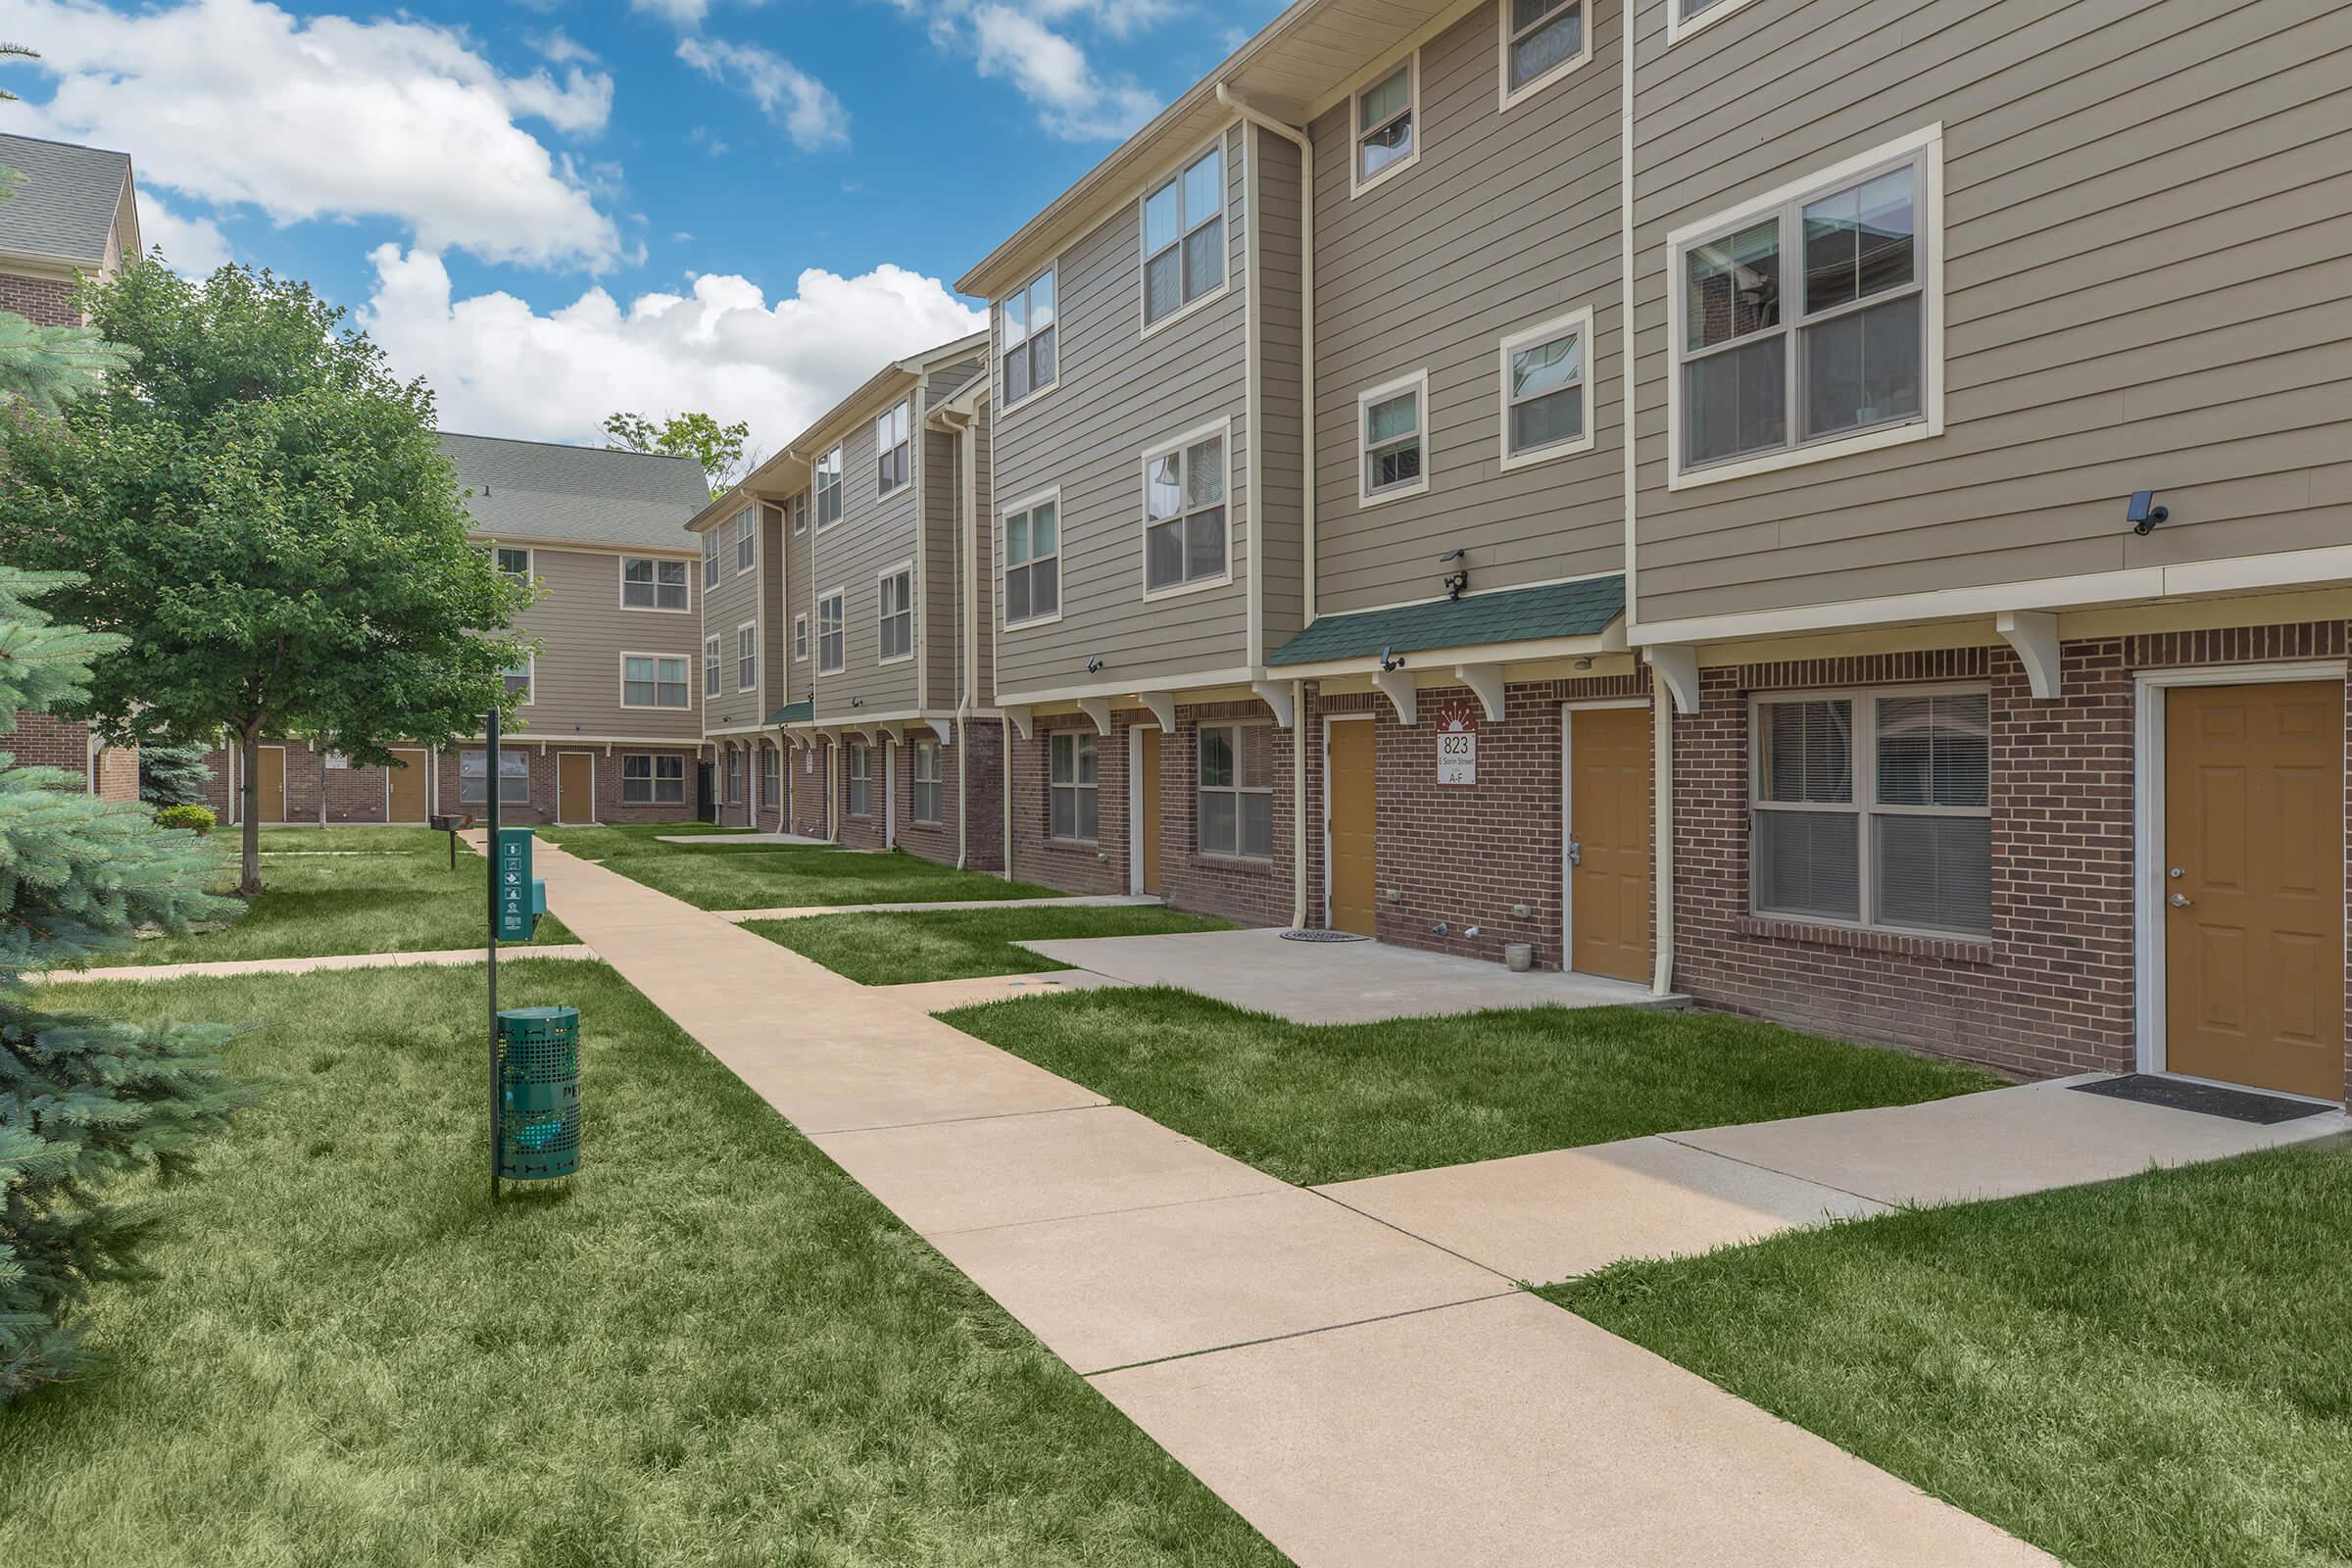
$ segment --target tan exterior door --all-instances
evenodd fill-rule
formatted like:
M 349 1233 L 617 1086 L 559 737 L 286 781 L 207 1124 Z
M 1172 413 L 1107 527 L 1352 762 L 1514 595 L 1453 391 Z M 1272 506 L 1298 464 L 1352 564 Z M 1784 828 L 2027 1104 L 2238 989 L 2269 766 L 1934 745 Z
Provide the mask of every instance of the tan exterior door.
M 1640 982 L 1651 979 L 1650 916 L 1651 811 L 1649 715 L 1645 709 L 1597 709 L 1568 710 L 1568 797 L 1571 966 L 1576 971 Z
M 1161 792 L 1160 779 L 1161 732 L 1155 728 L 1139 730 L 1139 787 L 1140 810 L 1135 830 L 1140 836 L 1141 893 L 1156 896 L 1162 893 L 1161 860 Z
M 594 821 L 594 758 L 586 753 L 564 753 L 559 755 L 559 779 L 558 822 L 567 824 L 585 824 Z
M 281 746 L 257 747 L 257 795 L 255 808 L 259 820 L 266 822 L 282 822 L 287 819 L 288 802 L 286 782 L 285 749 Z
M 1377 936 L 1377 816 L 1376 723 L 1368 720 L 1328 723 L 1326 752 L 1329 809 L 1328 834 L 1330 861 L 1329 923 L 1333 928 L 1368 936 Z
M 2336 1101 L 2345 1097 L 2343 687 L 2334 681 L 2174 688 L 2167 692 L 2164 864 L 2156 869 L 2165 902 L 2166 1067 L 2174 1072 Z
M 397 823 L 420 823 L 428 820 L 428 753 L 423 749 L 395 748 L 392 753 L 397 762 L 389 771 L 387 821 Z

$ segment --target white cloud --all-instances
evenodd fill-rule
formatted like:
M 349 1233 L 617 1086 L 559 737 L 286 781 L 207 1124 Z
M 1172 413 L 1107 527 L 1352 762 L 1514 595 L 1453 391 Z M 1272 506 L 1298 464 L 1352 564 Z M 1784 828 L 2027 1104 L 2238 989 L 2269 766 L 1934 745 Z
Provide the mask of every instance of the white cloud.
M 266 0 L 199 0 L 124 15 L 88 0 L 0 0 L 0 35 L 35 40 L 59 85 L 50 103 L 25 108 L 32 131 L 127 150 L 146 182 L 224 207 L 250 204 L 279 221 L 385 216 L 408 225 L 422 248 L 465 250 L 485 260 L 602 268 L 622 259 L 624 245 L 586 175 L 517 122 L 533 119 L 568 136 L 600 133 L 611 115 L 612 79 L 570 63 L 559 80 L 545 69 L 520 76 L 502 74 L 460 32 L 417 21 L 296 18 Z
M 939 280 L 886 265 L 854 279 L 812 269 L 800 273 L 795 294 L 770 306 L 758 286 L 742 276 L 706 274 L 693 280 L 691 294 L 648 293 L 623 306 L 601 287 L 547 315 L 503 292 L 453 300 L 450 277 L 437 255 L 383 245 L 370 254 L 378 281 L 358 318 L 386 351 L 398 374 L 424 376 L 437 392 L 443 427 L 469 432 L 564 441 L 594 440 L 606 415 L 624 408 L 659 415 L 695 409 L 752 424 L 754 443 L 772 453 L 889 361 L 980 329 L 986 317 L 962 305 Z
M 544 33 L 526 35 L 526 41 L 544 58 L 554 65 L 592 65 L 601 62 L 595 51 L 569 36 L 563 27 L 557 26 Z
M 137 191 L 136 210 L 143 249 L 161 249 L 166 261 L 177 271 L 190 276 L 205 276 L 233 258 L 230 244 L 216 222 L 209 218 L 184 216 L 172 211 L 154 192 L 142 188 Z
M 660 17 L 682 28 L 698 27 L 710 10 L 710 0 L 630 0 L 630 10 Z
M 744 93 L 805 152 L 848 142 L 848 112 L 830 90 L 787 60 L 759 45 L 730 43 L 690 36 L 680 39 L 675 53 L 682 62 Z
M 933 44 L 943 49 L 972 54 L 980 74 L 1011 81 L 1038 110 L 1040 122 L 1051 133 L 1073 141 L 1125 137 L 1159 108 L 1157 98 L 1127 75 L 1106 75 L 1093 64 L 1082 45 L 1048 24 L 1079 22 L 1107 36 L 1121 39 L 1178 14 L 1178 0 L 889 0 L 904 15 L 923 23 Z

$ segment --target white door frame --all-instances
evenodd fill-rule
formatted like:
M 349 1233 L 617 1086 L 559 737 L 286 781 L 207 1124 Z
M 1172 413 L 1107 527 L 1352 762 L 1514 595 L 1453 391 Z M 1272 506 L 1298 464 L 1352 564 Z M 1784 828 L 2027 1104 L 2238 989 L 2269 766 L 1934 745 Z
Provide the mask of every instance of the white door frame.
M 1574 972 L 1574 866 L 1569 858 L 1573 815 L 1573 714 L 1578 711 L 1620 710 L 1649 710 L 1652 699 L 1644 698 L 1570 700 L 1561 704 L 1561 805 L 1559 857 L 1561 901 L 1562 972 Z M 1653 905 L 1655 896 L 1656 854 L 1653 841 L 1652 853 Z
M 2166 1074 L 2166 975 L 2164 845 L 2166 751 L 2166 691 L 2178 687 L 2229 686 L 2317 681 L 2344 682 L 2348 671 L 2345 660 L 2285 663 L 2202 666 L 2137 671 L 2134 677 L 2133 956 L 2135 1014 L 2135 1066 L 2142 1073 Z M 2339 904 L 2342 893 L 2339 854 Z
M 596 808 L 596 754 L 592 751 L 559 751 L 558 759 L 557 792 L 558 796 L 557 814 L 560 822 L 564 822 L 563 800 L 563 758 L 569 756 L 581 756 L 588 759 L 590 767 L 589 798 L 590 814 L 585 825 L 596 825 L 599 821 Z
M 1336 722 L 1376 721 L 1377 712 L 1364 711 L 1324 714 L 1322 742 L 1322 862 L 1323 868 L 1322 924 L 1325 929 L 1332 929 L 1332 809 L 1330 749 L 1332 727 Z M 1377 733 L 1375 739 L 1375 808 L 1376 870 L 1377 864 Z M 1379 893 L 1376 874 L 1375 898 L 1377 906 Z

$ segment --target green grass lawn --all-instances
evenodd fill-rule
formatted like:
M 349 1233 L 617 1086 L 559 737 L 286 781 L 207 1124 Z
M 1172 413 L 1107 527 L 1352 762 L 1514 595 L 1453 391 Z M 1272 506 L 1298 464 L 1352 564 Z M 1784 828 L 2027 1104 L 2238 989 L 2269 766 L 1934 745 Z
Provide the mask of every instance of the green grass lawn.
M 585 1016 L 585 1171 L 565 1190 L 537 1189 L 492 1209 L 486 1197 L 480 975 L 423 969 L 86 986 L 69 1001 L 113 1013 L 259 1021 L 232 1049 L 233 1066 L 270 1093 L 163 1202 L 172 1224 L 154 1284 L 102 1289 L 86 1316 L 102 1372 L 0 1409 L 0 1563 L 255 1567 L 343 1562 L 378 1568 L 915 1564 L 1276 1564 L 1283 1560 L 1250 1528 L 608 968 L 521 959 L 505 968 L 506 1001 L 577 1004 Z
M 890 985 L 981 976 L 1045 972 L 1072 967 L 1015 945 L 1021 941 L 1186 933 L 1231 929 L 1228 921 L 1152 906 L 1065 906 L 831 915 L 747 923 L 745 928 L 803 955 L 861 984 Z
M 698 821 L 600 826 L 541 827 L 540 836 L 558 843 L 573 855 L 601 860 L 621 855 L 665 855 L 687 850 L 704 851 L 727 846 L 729 840 L 749 841 L 734 848 L 776 848 L 772 845 L 760 845 L 752 830 L 722 827 Z M 697 838 L 711 842 L 682 847 L 662 842 L 669 838 Z
M 94 961 L 113 966 L 458 949 L 482 945 L 486 936 L 487 861 L 461 847 L 455 870 L 450 869 L 447 835 L 420 828 L 264 828 L 261 835 L 264 892 L 235 923 L 220 930 L 152 938 Z M 551 914 L 540 921 L 535 942 L 573 942 L 574 937 Z M 234 887 L 235 842 L 224 829 L 214 836 L 227 857 L 221 887 Z
M 1691 1259 L 1622 1264 L 1542 1294 L 2082 1568 L 2261 1567 L 2352 1562 L 2352 1147 L 2289 1150 L 2012 1200 L 1920 1210 L 1782 1237 Z
M 1276 1176 L 1304 1185 L 1331 1182 L 1688 1129 L 1931 1100 L 1998 1086 L 2003 1081 L 1980 1069 L 1824 1040 L 1723 1014 L 1622 1008 L 1503 1010 L 1358 1025 L 1301 1026 L 1166 987 L 1100 990 L 982 1004 L 942 1014 L 947 1021 Z
M 906 902 L 942 902 L 1054 897 L 1054 890 L 1004 880 L 987 873 L 954 868 L 902 852 L 862 854 L 832 847 L 662 843 L 660 836 L 671 827 L 559 829 L 547 835 L 571 852 L 709 911 Z

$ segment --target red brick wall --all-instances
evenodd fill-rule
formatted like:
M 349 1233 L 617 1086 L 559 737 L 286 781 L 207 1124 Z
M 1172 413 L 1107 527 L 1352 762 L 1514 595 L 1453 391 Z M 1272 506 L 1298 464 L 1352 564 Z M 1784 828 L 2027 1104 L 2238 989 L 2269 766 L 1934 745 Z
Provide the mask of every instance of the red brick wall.
M 696 747 L 691 745 L 667 747 L 566 747 L 529 743 L 517 747 L 529 758 L 530 800 L 527 806 L 511 802 L 501 807 L 502 822 L 512 825 L 555 823 L 558 807 L 559 755 L 565 750 L 588 750 L 593 760 L 596 822 L 616 825 L 692 821 L 695 814 Z M 626 804 L 622 801 L 622 759 L 635 755 L 674 755 L 683 759 L 684 798 L 680 803 L 660 805 Z M 438 805 L 442 810 L 469 812 L 479 817 L 487 810 L 484 803 L 460 804 L 459 752 L 478 747 L 462 747 L 440 754 Z
M 786 759 L 790 774 L 787 790 L 790 803 L 792 831 L 811 837 L 824 837 L 828 831 L 826 786 L 831 761 L 829 744 L 819 740 L 810 748 L 793 750 Z
M 1035 723 L 1033 740 L 1022 740 L 1016 730 L 1010 740 L 1013 879 L 1081 894 L 1123 894 L 1130 890 L 1127 815 L 1128 735 L 1135 713 L 1113 711 L 1112 734 L 1098 739 L 1099 835 L 1093 844 L 1056 841 L 1050 837 L 1050 735 L 1058 730 L 1092 729 L 1091 721 L 1077 714 L 1041 717 Z
M 559 753 L 567 749 L 589 751 L 593 760 L 597 821 L 607 823 L 688 821 L 693 817 L 694 757 L 693 748 L 573 748 L 526 743 L 514 747 L 529 759 L 531 802 L 504 805 L 501 819 L 512 824 L 548 824 L 557 819 Z M 324 790 L 328 825 L 377 823 L 386 821 L 388 769 L 367 766 L 324 768 L 322 757 L 300 740 L 286 740 L 287 822 L 298 825 L 318 822 L 321 786 Z M 656 806 L 622 804 L 621 758 L 640 753 L 682 756 L 685 765 L 686 798 L 682 804 Z M 476 746 L 441 753 L 434 766 L 437 793 L 428 792 L 428 809 L 483 814 L 484 803 L 460 804 L 459 750 L 481 750 Z M 223 822 L 230 820 L 227 781 L 230 770 L 226 752 L 217 751 L 209 757 L 214 778 L 207 797 Z
M 1290 925 L 1295 902 L 1294 858 L 1296 830 L 1295 751 L 1298 731 L 1271 724 L 1271 710 L 1259 702 L 1246 701 L 1177 707 L 1177 729 L 1160 744 L 1160 866 L 1164 898 L 1173 906 L 1220 915 L 1250 925 Z M 1225 720 L 1261 722 L 1271 742 L 1272 852 L 1270 859 L 1249 859 L 1200 854 L 1198 848 L 1198 762 L 1200 726 Z
M 24 316 L 34 325 L 74 325 L 80 323 L 81 318 L 71 306 L 76 284 L 69 281 L 0 272 L 0 309 Z
M 87 724 L 81 721 L 62 719 L 49 714 L 25 711 L 18 713 L 15 731 L 0 737 L 0 750 L 13 756 L 18 766 L 40 766 L 67 770 L 79 779 L 87 779 L 89 760 Z
M 887 799 L 886 743 L 872 743 L 867 746 L 867 810 L 863 813 L 854 812 L 850 775 L 852 755 L 857 743 L 847 742 L 835 749 L 835 765 L 838 776 L 839 825 L 838 842 L 848 848 L 876 851 L 886 847 L 885 804 Z

